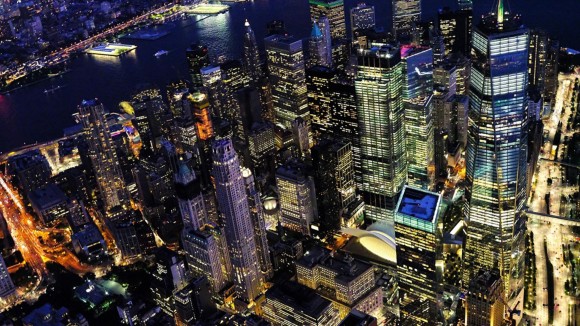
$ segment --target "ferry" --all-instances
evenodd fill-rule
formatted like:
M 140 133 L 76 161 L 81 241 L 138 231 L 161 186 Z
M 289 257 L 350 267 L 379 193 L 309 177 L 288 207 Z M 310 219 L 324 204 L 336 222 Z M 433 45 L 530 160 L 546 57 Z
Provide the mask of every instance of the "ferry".
M 160 50 L 158 51 L 153 55 L 157 58 L 161 57 L 161 56 L 169 54 L 168 53 L 168 51 L 164 50 Z
M 56 86 L 49 89 L 45 89 L 43 92 L 46 94 L 51 94 L 60 89 L 64 87 L 65 86 L 58 85 L 60 86 Z

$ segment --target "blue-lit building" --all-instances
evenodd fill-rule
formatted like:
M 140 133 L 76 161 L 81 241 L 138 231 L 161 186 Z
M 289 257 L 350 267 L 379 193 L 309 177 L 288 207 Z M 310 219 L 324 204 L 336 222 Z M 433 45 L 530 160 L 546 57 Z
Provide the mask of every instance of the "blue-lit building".
M 440 194 L 405 186 L 398 201 L 395 216 L 395 238 L 397 245 L 397 271 L 399 278 L 399 297 L 401 325 L 433 325 L 438 316 L 437 304 L 440 292 L 441 272 L 438 272 L 436 264 L 440 252 L 441 242 L 441 234 L 437 227 L 442 199 Z
M 496 11 L 485 16 L 473 32 L 472 47 L 472 63 L 470 87 L 470 109 L 468 115 L 468 138 L 466 154 L 466 175 L 467 181 L 465 219 L 467 227 L 464 255 L 464 267 L 463 284 L 467 285 L 480 269 L 498 268 L 506 288 L 506 296 L 510 297 L 523 288 L 524 257 L 523 242 L 525 223 L 520 214 L 526 199 L 527 123 L 527 98 L 528 76 L 527 65 L 529 31 L 520 23 L 520 17 L 505 11 L 503 0 L 498 0 Z

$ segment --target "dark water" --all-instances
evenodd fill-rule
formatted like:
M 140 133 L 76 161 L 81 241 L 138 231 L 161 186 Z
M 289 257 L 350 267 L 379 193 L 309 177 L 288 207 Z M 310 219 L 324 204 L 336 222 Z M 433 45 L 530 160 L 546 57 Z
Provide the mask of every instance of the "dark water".
M 234 4 L 228 13 L 203 19 L 196 23 L 180 22 L 170 35 L 154 41 L 126 40 L 122 42 L 138 45 L 137 50 L 122 57 L 100 57 L 83 55 L 70 63 L 71 71 L 63 76 L 44 81 L 0 97 L 0 152 L 38 141 L 44 141 L 62 136 L 62 130 L 74 123 L 71 116 L 82 99 L 98 97 L 112 111 L 116 111 L 119 102 L 128 98 L 138 84 L 150 84 L 162 87 L 175 79 L 188 77 L 184 51 L 191 42 L 199 40 L 209 46 L 212 58 L 223 55 L 229 58 L 238 58 L 241 52 L 244 19 L 249 19 L 259 41 L 264 36 L 266 23 L 274 19 L 284 19 L 288 31 L 298 37 L 306 37 L 309 32 L 308 0 L 256 0 L 249 3 Z M 578 19 L 580 15 L 580 0 L 557 0 L 548 2 L 544 0 L 510 0 L 512 9 L 523 14 L 527 26 L 544 28 L 566 45 L 575 48 L 580 48 L 580 36 Z M 390 0 L 366 0 L 368 4 L 375 4 L 378 25 L 390 26 Z M 423 0 L 424 18 L 434 17 L 437 9 L 443 6 L 453 6 L 454 0 Z M 494 0 L 474 0 L 475 14 L 479 16 L 492 8 Z M 169 54 L 158 59 L 153 56 L 160 49 L 168 50 Z M 47 96 L 43 91 L 59 85 L 64 87 Z M 353 6 L 358 0 L 346 0 L 346 8 Z

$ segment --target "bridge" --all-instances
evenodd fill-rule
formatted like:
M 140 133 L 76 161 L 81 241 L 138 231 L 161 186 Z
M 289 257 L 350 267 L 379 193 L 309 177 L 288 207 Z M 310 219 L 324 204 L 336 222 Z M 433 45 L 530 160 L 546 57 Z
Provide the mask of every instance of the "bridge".
M 525 211 L 529 219 L 533 219 L 538 221 L 554 223 L 562 225 L 575 226 L 580 226 L 580 220 L 571 218 L 564 217 L 543 213 L 531 211 L 527 209 Z

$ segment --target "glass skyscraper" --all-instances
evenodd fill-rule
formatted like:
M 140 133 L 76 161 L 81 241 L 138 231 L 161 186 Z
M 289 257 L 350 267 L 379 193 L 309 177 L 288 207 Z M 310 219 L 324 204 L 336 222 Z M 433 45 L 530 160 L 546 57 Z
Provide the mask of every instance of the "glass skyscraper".
M 421 19 L 421 0 L 392 0 L 393 26 L 393 31 L 397 37 L 404 36 L 409 36 L 414 24 L 418 23 Z
M 472 63 L 470 87 L 470 100 L 468 140 L 466 155 L 466 174 L 467 180 L 465 217 L 467 226 L 464 256 L 464 285 L 468 283 L 482 269 L 498 268 L 503 279 L 508 297 L 519 291 L 523 285 L 523 239 L 525 224 L 520 214 L 526 198 L 527 118 L 527 97 L 528 75 L 527 67 L 529 36 L 528 30 L 521 25 L 519 16 L 506 13 L 502 0 L 497 5 L 497 12 L 488 14 L 474 30 L 472 42 Z
M 406 155 L 402 89 L 403 81 L 403 65 L 401 61 L 399 48 L 388 45 L 376 45 L 369 49 L 360 49 L 358 55 L 358 71 L 355 81 L 355 85 L 360 137 L 362 172 L 362 193 L 366 206 L 366 217 L 374 220 L 393 221 L 393 212 L 400 193 L 407 180 L 407 159 Z

